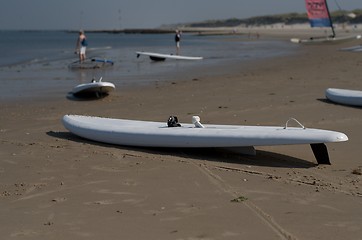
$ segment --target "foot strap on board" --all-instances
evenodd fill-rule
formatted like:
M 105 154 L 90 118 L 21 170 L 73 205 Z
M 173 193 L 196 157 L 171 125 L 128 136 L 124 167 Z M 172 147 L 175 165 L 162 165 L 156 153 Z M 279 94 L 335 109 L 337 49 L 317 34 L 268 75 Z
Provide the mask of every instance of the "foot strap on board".
M 170 116 L 167 121 L 168 128 L 169 127 L 181 127 L 181 125 L 178 121 L 178 118 L 175 116 Z
M 325 164 L 329 165 L 331 164 L 329 158 L 328 151 L 326 145 L 323 143 L 320 143 L 316 144 L 310 144 L 315 157 L 319 165 L 320 164 Z

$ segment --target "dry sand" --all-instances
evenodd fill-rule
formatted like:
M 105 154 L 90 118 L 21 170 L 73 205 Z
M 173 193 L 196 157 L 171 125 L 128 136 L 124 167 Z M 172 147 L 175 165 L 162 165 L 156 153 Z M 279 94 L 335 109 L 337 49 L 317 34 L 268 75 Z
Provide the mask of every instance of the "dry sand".
M 362 54 L 337 51 L 338 48 L 360 44 L 356 41 L 337 45 L 302 46 L 296 55 L 283 57 L 231 66 L 229 74 L 213 76 L 197 73 L 188 73 L 189 78 L 172 82 L 160 83 L 137 89 L 122 89 L 101 100 L 93 101 L 72 101 L 64 97 L 50 96 L 43 99 L 1 103 L 0 130 L 0 239 L 227 239 L 362 239 L 362 187 L 361 183 L 362 109 L 333 104 L 325 100 L 324 92 L 327 87 L 362 89 Z M 268 147 L 258 147 L 256 157 L 244 156 L 211 150 L 163 149 L 150 149 L 115 146 L 84 140 L 69 133 L 62 125 L 60 119 L 65 114 L 80 114 L 132 119 L 166 121 L 169 115 L 177 115 L 182 122 L 190 122 L 192 115 L 199 114 L 203 123 L 263 125 L 283 125 L 289 117 L 295 117 L 307 127 L 327 129 L 344 132 L 350 137 L 348 142 L 327 144 L 332 164 L 327 166 L 317 166 L 309 145 Z

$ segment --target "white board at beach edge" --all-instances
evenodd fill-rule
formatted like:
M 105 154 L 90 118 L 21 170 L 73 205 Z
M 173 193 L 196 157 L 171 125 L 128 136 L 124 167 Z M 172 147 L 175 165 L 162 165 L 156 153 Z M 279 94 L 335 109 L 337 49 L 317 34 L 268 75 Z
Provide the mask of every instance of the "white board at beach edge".
M 92 82 L 90 83 L 86 83 L 78 85 L 75 87 L 74 87 L 72 91 L 73 95 L 79 95 L 89 93 L 96 93 L 107 94 L 115 89 L 115 85 L 113 83 L 107 82 Z
M 150 57 L 152 60 L 152 58 L 162 60 L 168 59 L 183 60 L 201 60 L 204 58 L 202 57 L 184 56 L 180 55 L 168 54 L 163 54 L 159 53 L 149 52 L 138 51 L 137 53 L 136 51 L 137 56 L 142 55 Z
M 362 91 L 356 90 L 345 89 L 331 88 L 327 88 L 325 92 L 326 98 L 331 101 L 335 103 L 339 103 L 340 104 L 354 106 L 358 107 L 362 107 Z

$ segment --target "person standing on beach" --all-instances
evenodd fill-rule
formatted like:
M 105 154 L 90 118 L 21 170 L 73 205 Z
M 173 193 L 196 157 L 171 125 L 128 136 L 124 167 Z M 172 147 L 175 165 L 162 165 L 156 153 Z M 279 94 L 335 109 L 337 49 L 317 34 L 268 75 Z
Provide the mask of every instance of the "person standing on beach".
M 74 52 L 79 54 L 79 61 L 82 62 L 85 60 L 86 56 L 86 49 L 87 45 L 88 45 L 86 36 L 83 30 L 80 30 L 79 32 L 79 36 L 77 40 L 76 47 L 76 51 Z
M 181 36 L 181 32 L 178 30 L 176 30 L 175 38 L 176 48 L 176 55 L 179 55 L 180 44 Z

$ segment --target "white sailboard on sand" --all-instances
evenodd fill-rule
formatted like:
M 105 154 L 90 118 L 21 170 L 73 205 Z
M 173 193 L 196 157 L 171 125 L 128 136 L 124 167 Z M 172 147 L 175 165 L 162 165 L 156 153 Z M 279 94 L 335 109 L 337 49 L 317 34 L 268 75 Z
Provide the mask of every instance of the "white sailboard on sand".
M 151 60 L 156 61 L 164 61 L 167 59 L 184 60 L 201 60 L 204 58 L 202 57 L 198 57 L 186 56 L 170 54 L 165 54 L 149 52 L 138 51 L 137 53 L 136 51 L 137 57 L 140 57 L 142 55 L 144 55 L 150 57 Z
M 82 97 L 82 96 L 86 97 L 93 96 L 99 97 L 107 95 L 112 91 L 115 89 L 115 85 L 113 83 L 107 82 L 102 82 L 102 78 L 101 78 L 97 81 L 93 80 L 89 83 L 86 83 L 80 84 L 74 87 L 72 91 L 73 95 L 77 97 Z
M 331 88 L 327 88 L 325 94 L 327 99 L 333 102 L 345 105 L 355 106 L 362 107 L 362 91 L 356 90 L 343 89 Z
M 339 49 L 341 51 L 357 52 L 362 52 L 362 45 L 354 45 L 356 46 L 347 47 Z
M 198 115 L 192 118 L 192 124 L 179 124 L 177 117 L 171 116 L 167 122 L 160 122 L 118 119 L 87 116 L 71 115 L 65 115 L 62 119 L 63 126 L 74 134 L 90 140 L 112 144 L 141 147 L 187 148 L 224 148 L 237 151 L 241 153 L 256 154 L 254 146 L 288 145 L 303 144 L 310 144 L 314 154 L 319 164 L 330 164 L 326 143 L 347 141 L 348 137 L 343 133 L 326 130 L 306 128 L 293 118 L 301 127 L 288 127 L 289 119 L 284 126 L 253 126 L 201 124 Z

